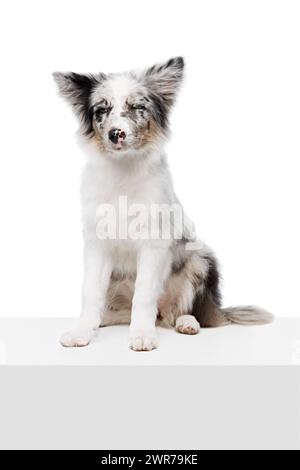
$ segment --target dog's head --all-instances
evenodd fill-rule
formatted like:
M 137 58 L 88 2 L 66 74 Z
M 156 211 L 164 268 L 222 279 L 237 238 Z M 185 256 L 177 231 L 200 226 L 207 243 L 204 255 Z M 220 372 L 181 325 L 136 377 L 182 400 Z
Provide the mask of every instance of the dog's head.
M 132 150 L 138 150 L 153 146 L 167 133 L 169 113 L 183 77 L 184 61 L 182 57 L 176 57 L 163 64 L 156 65 L 143 72 L 133 72 L 118 74 L 110 74 L 84 75 L 71 72 L 67 73 L 55 72 L 54 76 L 60 92 L 72 106 L 80 121 L 82 133 L 88 137 L 95 140 L 102 151 L 112 156 L 119 156 L 127 154 Z

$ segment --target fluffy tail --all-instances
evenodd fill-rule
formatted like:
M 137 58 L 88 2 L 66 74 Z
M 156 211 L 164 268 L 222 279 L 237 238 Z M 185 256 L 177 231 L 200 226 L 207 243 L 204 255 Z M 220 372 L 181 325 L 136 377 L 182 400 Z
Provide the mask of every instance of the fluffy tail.
M 248 306 L 243 306 L 239 307 L 233 307 L 222 309 L 221 310 L 227 320 L 228 320 L 232 323 L 243 325 L 261 325 L 265 324 L 272 323 L 274 319 L 273 315 L 267 311 L 258 307 Z
M 270 323 L 272 322 L 274 318 L 272 314 L 258 307 L 248 306 L 221 308 L 216 300 L 209 294 L 204 299 L 199 296 L 195 299 L 192 313 L 197 319 L 202 327 L 218 327 L 228 325 L 232 323 L 243 325 L 260 325 Z
M 197 272 L 193 276 L 200 281 L 199 288 L 196 292 L 191 312 L 196 318 L 202 327 L 218 327 L 227 325 L 233 323 L 243 325 L 259 325 L 271 323 L 274 318 L 272 314 L 258 307 L 252 306 L 245 306 L 222 308 L 222 299 L 220 291 L 220 279 L 217 261 L 213 255 L 207 255 L 206 260 L 208 263 L 208 272 L 204 281 L 204 287 L 203 282 L 202 274 Z

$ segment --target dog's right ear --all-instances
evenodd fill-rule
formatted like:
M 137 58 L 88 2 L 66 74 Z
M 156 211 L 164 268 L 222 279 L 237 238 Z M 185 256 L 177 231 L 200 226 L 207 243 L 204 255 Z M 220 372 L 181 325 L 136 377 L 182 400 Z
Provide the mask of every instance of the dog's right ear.
M 54 72 L 53 75 L 54 79 L 57 83 L 60 94 L 73 106 L 84 104 L 89 97 L 93 89 L 96 85 L 100 83 L 101 77 L 98 78 L 97 76 L 93 75 L 78 74 L 73 72 Z
M 52 74 L 57 84 L 60 94 L 71 104 L 75 113 L 79 118 L 81 122 L 82 131 L 87 135 L 92 132 L 92 112 L 90 104 L 90 96 L 92 92 L 106 77 L 104 74 L 94 75 L 85 75 L 72 72 L 63 73 L 61 72 L 56 72 Z

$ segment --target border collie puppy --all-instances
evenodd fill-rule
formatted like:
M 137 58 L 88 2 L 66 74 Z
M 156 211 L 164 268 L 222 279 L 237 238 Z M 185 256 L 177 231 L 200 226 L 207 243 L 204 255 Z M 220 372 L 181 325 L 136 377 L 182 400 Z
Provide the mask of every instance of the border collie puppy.
M 65 73 L 55 72 L 54 77 L 61 94 L 69 103 L 80 120 L 81 141 L 88 158 L 82 179 L 82 195 L 84 250 L 84 272 L 81 314 L 75 325 L 61 337 L 61 345 L 69 347 L 87 346 L 101 325 L 130 324 L 130 347 L 136 351 L 149 351 L 158 347 L 156 325 L 175 328 L 180 333 L 192 335 L 198 333 L 201 327 L 218 327 L 232 323 L 247 324 L 260 324 L 269 322 L 273 319 L 269 312 L 253 307 L 222 308 L 219 287 L 219 275 L 217 262 L 211 250 L 197 239 L 192 225 L 185 215 L 174 191 L 164 150 L 165 143 L 168 136 L 168 117 L 183 78 L 184 58 L 178 57 L 140 72 L 86 75 L 71 72 Z

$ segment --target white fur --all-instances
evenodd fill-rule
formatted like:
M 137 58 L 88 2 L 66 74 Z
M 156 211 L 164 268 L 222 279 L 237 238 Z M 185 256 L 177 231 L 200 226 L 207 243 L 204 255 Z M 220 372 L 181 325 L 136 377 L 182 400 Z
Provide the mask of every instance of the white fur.
M 135 350 L 151 350 L 158 346 L 155 328 L 158 300 L 163 291 L 164 282 L 170 273 L 171 263 L 169 248 L 172 240 L 97 240 L 95 225 L 95 214 L 100 203 L 116 205 L 120 194 L 128 196 L 128 204 L 143 204 L 148 207 L 152 202 L 170 204 L 176 201 L 171 180 L 164 154 L 152 151 L 151 155 L 145 155 L 141 154 L 137 160 L 121 157 L 122 161 L 106 158 L 101 158 L 93 143 L 84 141 L 83 145 L 88 155 L 88 160 L 82 178 L 82 188 L 83 230 L 85 243 L 84 256 L 84 277 L 82 293 L 82 308 L 81 315 L 75 326 L 61 338 L 61 343 L 65 346 L 83 346 L 89 343 L 105 314 L 106 298 L 110 277 L 113 271 L 128 274 L 136 273 L 135 290 L 133 300 L 130 330 L 130 347 Z
M 200 329 L 200 326 L 198 322 L 194 316 L 190 315 L 183 315 L 179 317 L 178 317 L 176 321 L 176 330 L 180 333 L 184 334 L 193 335 L 199 333 Z

